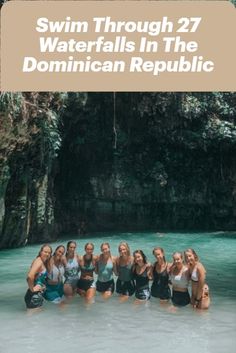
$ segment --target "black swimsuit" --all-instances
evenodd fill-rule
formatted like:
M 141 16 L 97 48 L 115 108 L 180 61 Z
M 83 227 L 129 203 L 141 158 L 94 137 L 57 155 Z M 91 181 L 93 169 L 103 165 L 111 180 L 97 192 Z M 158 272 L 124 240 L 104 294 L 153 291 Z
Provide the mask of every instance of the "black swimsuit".
M 151 295 L 154 297 L 159 298 L 163 300 L 167 300 L 170 299 L 171 295 L 171 292 L 169 286 L 169 276 L 167 270 L 167 265 L 166 267 L 162 272 L 158 273 L 156 270 L 156 264 L 158 263 L 155 263 L 153 267 L 153 276 L 154 278 L 153 283 L 151 287 Z
M 137 273 L 135 268 L 133 275 L 135 282 L 135 297 L 138 299 L 142 300 L 146 300 L 150 299 L 149 279 L 148 277 L 147 270 L 147 266 L 144 271 L 140 274 Z

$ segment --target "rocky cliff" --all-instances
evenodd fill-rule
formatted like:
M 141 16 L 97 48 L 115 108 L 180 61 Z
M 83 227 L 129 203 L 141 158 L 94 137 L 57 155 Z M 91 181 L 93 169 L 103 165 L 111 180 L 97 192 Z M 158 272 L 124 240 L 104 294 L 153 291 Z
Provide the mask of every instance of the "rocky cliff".
M 236 163 L 235 159 L 236 145 L 236 93 L 143 93 L 43 93 L 7 94 L 1 96 L 0 159 L 0 244 L 1 248 L 20 246 L 27 242 L 34 243 L 54 240 L 62 233 L 78 232 L 81 225 L 89 231 L 112 230 L 232 230 L 236 228 Z

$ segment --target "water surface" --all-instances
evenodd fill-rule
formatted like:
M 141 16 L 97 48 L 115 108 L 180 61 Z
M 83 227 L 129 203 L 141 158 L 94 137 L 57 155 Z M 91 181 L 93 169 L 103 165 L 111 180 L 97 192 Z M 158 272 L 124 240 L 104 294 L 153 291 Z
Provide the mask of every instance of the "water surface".
M 43 310 L 32 315 L 27 314 L 23 298 L 27 287 L 25 279 L 29 266 L 37 254 L 40 246 L 29 246 L 19 249 L 0 251 L 0 351 L 6 353 L 38 353 L 45 351 L 56 353 L 71 351 L 77 351 L 81 353 L 94 352 L 130 353 L 139 351 L 147 353 L 151 352 L 200 353 L 236 353 L 236 341 L 235 337 L 236 327 L 236 283 L 235 279 L 236 267 L 235 257 L 236 243 L 236 234 L 219 232 L 211 233 L 181 234 L 177 233 L 127 233 L 97 234 L 78 240 L 78 252 L 82 255 L 85 242 L 92 241 L 95 245 L 95 253 L 98 253 L 100 244 L 105 241 L 110 243 L 113 255 L 117 255 L 117 247 L 120 241 L 125 240 L 130 244 L 131 250 L 142 249 L 148 258 L 153 263 L 152 248 L 159 245 L 165 249 L 167 260 L 171 260 L 171 254 L 175 251 L 181 251 L 189 247 L 195 248 L 207 270 L 207 280 L 211 290 L 212 304 L 209 310 L 204 312 L 195 312 L 189 307 L 180 309 L 175 312 L 170 311 L 168 307 L 160 305 L 158 300 L 153 298 L 146 304 L 134 305 L 134 298 L 125 303 L 120 304 L 116 295 L 105 303 L 97 293 L 94 305 L 87 307 L 78 295 L 71 304 L 62 309 L 52 303 L 45 303 Z M 60 243 L 66 244 L 68 238 L 53 244 L 53 249 Z M 70 238 L 77 240 L 75 235 Z

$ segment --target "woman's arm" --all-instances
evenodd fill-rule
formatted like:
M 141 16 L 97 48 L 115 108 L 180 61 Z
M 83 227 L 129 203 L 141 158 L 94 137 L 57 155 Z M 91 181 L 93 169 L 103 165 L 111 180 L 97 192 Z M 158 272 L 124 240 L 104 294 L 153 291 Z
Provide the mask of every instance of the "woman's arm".
M 38 287 L 39 286 L 34 286 L 34 284 L 35 278 L 37 273 L 40 272 L 41 268 L 43 264 L 42 260 L 39 257 L 34 260 L 30 269 L 27 275 L 27 280 L 28 286 L 31 292 L 36 291 L 34 290 L 39 290 Z M 35 288 L 36 287 L 38 288 Z
M 119 274 L 118 272 L 119 262 L 119 257 L 117 256 L 118 257 L 114 257 L 113 260 L 113 271 L 116 276 L 120 275 Z
M 200 264 L 197 266 L 198 280 L 198 285 L 196 295 L 196 301 L 200 301 L 202 296 L 203 288 L 203 287 L 205 283 L 205 273 L 206 273 L 205 269 L 202 264 Z
M 153 271 L 153 267 L 149 262 L 147 265 L 147 275 L 150 281 L 151 279 L 152 281 L 153 276 L 152 278 Z
M 100 257 L 101 256 L 97 256 L 96 258 L 95 265 L 95 273 L 98 274 L 98 270 L 100 270 L 98 268 L 98 264 Z

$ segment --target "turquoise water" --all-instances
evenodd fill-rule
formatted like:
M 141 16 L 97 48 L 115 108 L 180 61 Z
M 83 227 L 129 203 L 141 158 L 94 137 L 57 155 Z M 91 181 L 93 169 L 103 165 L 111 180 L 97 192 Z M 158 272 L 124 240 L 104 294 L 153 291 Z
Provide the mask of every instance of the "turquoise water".
M 219 232 L 214 233 L 179 234 L 175 233 L 131 233 L 97 234 L 77 241 L 79 254 L 83 253 L 84 244 L 88 241 L 92 241 L 95 245 L 95 253 L 99 253 L 99 245 L 105 241 L 110 243 L 113 255 L 117 255 L 117 247 L 120 241 L 124 240 L 129 243 L 132 251 L 141 248 L 149 259 L 153 263 L 152 248 L 159 245 L 165 249 L 167 260 L 171 261 L 171 254 L 175 251 L 181 251 L 189 247 L 195 248 L 207 270 L 207 281 L 211 290 L 212 304 L 209 310 L 205 312 L 195 312 L 189 307 L 172 312 L 165 306 L 160 306 L 159 301 L 153 298 L 149 303 L 135 306 L 133 297 L 124 304 L 119 303 L 116 294 L 105 303 L 98 294 L 90 307 L 85 306 L 83 301 L 78 295 L 72 303 L 61 309 L 57 306 L 50 303 L 45 303 L 43 311 L 30 315 L 26 313 L 23 298 L 27 287 L 25 279 L 29 266 L 37 254 L 40 246 L 29 246 L 19 249 L 0 251 L 0 352 L 9 353 L 39 353 L 43 351 L 53 352 L 77 351 L 81 353 L 94 352 L 117 352 L 130 353 L 140 351 L 149 352 L 206 353 L 236 353 L 236 347 L 235 331 L 236 327 L 236 263 L 235 259 L 236 247 L 236 234 Z M 55 248 L 60 242 L 66 245 L 68 238 L 51 245 Z M 78 240 L 72 235 L 71 239 Z

